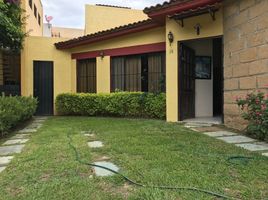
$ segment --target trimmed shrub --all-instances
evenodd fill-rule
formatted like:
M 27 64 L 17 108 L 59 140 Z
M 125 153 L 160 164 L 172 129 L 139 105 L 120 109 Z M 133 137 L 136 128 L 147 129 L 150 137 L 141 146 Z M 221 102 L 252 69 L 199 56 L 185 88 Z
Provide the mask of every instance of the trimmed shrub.
M 264 140 L 268 141 L 268 93 L 265 97 L 265 94 L 261 92 L 258 91 L 257 93 L 250 93 L 243 98 L 238 96 L 236 100 L 238 105 L 241 109 L 243 113 L 242 117 L 249 122 L 249 124 L 247 128 L 247 132 L 248 134 L 258 138 Z
M 11 128 L 15 126 L 19 123 L 31 118 L 35 112 L 37 107 L 37 100 L 31 97 L 10 97 L 0 96 L 0 131 L 2 134 L 9 130 Z
M 56 106 L 57 112 L 61 115 L 69 115 L 92 116 L 108 116 L 127 117 L 150 118 L 165 119 L 166 115 L 166 97 L 164 93 L 158 94 L 147 93 L 137 92 L 115 92 L 117 93 L 105 94 L 75 94 L 67 93 L 58 95 L 56 99 Z

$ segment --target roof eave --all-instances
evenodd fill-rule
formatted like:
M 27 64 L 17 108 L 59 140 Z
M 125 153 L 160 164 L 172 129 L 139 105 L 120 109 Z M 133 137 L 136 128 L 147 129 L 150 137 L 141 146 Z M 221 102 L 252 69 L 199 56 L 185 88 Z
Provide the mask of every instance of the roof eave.
M 194 8 L 202 7 L 208 5 L 222 2 L 222 0 L 196 0 L 192 1 L 186 2 L 175 4 L 176 5 L 171 5 L 165 8 L 149 11 L 147 13 L 150 18 L 155 19 L 159 19 L 167 17 L 165 16 L 173 15 L 176 13 L 191 9 L 196 9 Z
M 90 38 L 85 38 L 81 40 L 71 41 L 68 42 L 68 41 L 60 43 L 55 43 L 56 48 L 60 50 L 64 49 L 68 49 L 73 48 L 80 46 L 94 43 L 110 39 L 126 35 L 139 32 L 145 31 L 151 29 L 156 28 L 161 26 L 161 24 L 155 22 L 151 22 L 149 23 L 134 27 L 116 31 L 112 32 L 108 32 L 104 33 L 101 35 L 94 36 Z

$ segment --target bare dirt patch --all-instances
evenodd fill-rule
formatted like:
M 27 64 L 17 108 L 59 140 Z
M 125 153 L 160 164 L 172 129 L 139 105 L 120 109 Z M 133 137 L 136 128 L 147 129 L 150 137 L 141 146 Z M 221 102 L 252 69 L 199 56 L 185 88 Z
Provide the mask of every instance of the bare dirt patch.
M 226 130 L 220 127 L 214 126 L 210 126 L 212 127 L 203 127 L 195 128 L 197 131 L 202 132 L 214 132 L 218 131 L 222 131 Z
M 14 186 L 14 187 L 7 188 L 7 191 L 11 196 L 16 197 L 23 193 L 24 189 L 23 187 L 18 187 Z
M 116 195 L 120 194 L 124 199 L 128 199 L 128 198 L 130 194 L 134 189 L 133 186 L 129 185 L 128 183 L 124 183 L 124 185 L 120 186 L 110 184 L 112 183 L 103 182 L 99 184 L 99 185 L 103 191 L 111 194 Z
M 44 182 L 46 182 L 50 180 L 51 176 L 51 174 L 46 173 L 42 175 L 39 179 Z

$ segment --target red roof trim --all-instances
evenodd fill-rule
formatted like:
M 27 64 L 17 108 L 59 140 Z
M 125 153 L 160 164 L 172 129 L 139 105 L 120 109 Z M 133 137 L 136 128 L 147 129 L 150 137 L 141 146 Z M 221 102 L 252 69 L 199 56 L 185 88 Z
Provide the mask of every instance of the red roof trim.
M 72 48 L 83 45 L 95 43 L 97 42 L 106 40 L 130 34 L 140 32 L 151 29 L 156 28 L 160 26 L 159 24 L 151 20 L 147 20 L 143 21 L 115 28 L 105 31 L 104 31 L 89 35 L 74 39 L 63 42 L 56 43 L 55 45 L 57 49 L 67 49 Z
M 173 15 L 173 14 L 181 12 L 192 9 L 196 9 L 196 8 L 205 6 L 213 4 L 222 2 L 222 0 L 194 0 L 190 1 L 182 2 L 178 1 L 178 4 L 171 4 L 171 5 L 161 9 L 157 10 L 153 10 L 149 12 L 148 11 L 148 16 L 152 18 L 156 18 L 162 16 Z
M 103 52 L 104 56 L 122 56 L 140 54 L 146 53 L 161 52 L 166 50 L 166 45 L 165 41 L 160 43 L 149 44 L 143 45 L 139 45 L 135 46 L 118 48 L 101 50 L 96 51 L 92 51 L 80 53 L 76 53 L 72 54 L 72 59 L 79 59 L 77 60 L 86 59 L 100 57 L 100 53 Z

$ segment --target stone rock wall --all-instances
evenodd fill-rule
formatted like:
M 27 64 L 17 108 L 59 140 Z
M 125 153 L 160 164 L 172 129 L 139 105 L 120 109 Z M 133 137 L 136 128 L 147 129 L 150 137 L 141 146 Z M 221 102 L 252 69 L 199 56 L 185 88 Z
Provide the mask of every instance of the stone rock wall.
M 241 129 L 245 127 L 246 123 L 240 116 L 240 112 L 235 102 L 235 97 L 244 96 L 249 92 L 256 90 L 260 90 L 268 93 L 268 15 L 268 0 L 225 0 L 224 3 L 224 106 L 225 124 L 230 127 Z

